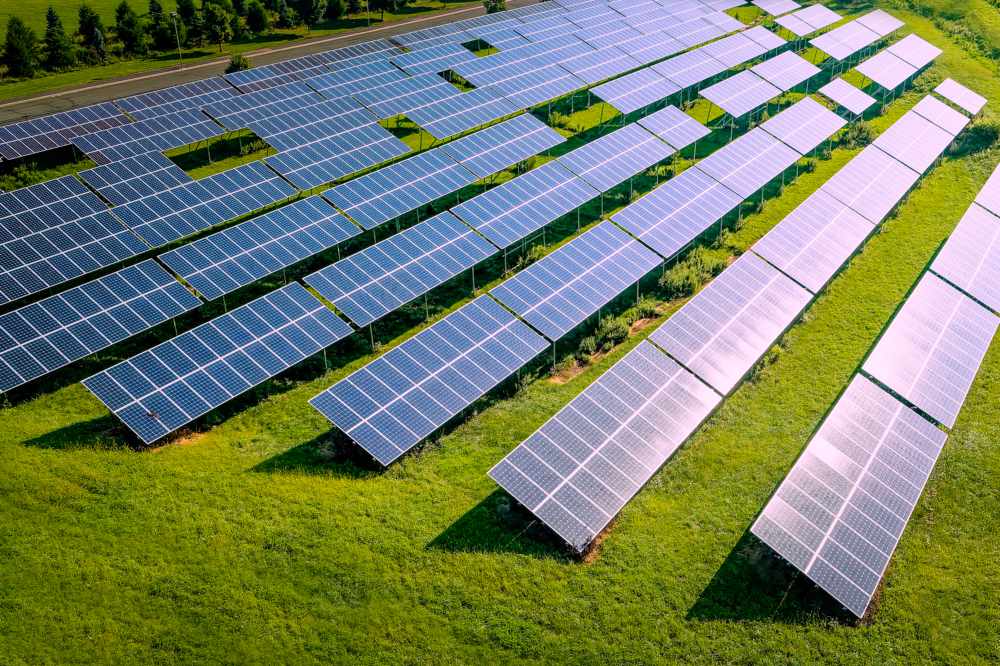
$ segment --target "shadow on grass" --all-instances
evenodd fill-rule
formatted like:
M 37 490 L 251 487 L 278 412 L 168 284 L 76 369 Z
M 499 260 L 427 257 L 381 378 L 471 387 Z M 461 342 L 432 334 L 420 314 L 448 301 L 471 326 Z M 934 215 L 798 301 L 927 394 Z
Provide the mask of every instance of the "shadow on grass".
M 26 441 L 27 446 L 52 450 L 66 450 L 97 449 L 115 450 L 134 449 L 122 435 L 123 425 L 110 414 L 99 417 L 65 426 Z
M 427 545 L 427 549 L 464 553 L 507 553 L 530 556 L 570 564 L 576 561 L 548 530 L 542 526 L 526 511 L 515 503 L 505 491 L 497 489 L 457 520 Z
M 263 461 L 252 468 L 254 472 L 276 474 L 300 474 L 304 475 L 362 479 L 380 475 L 383 471 L 373 460 L 357 447 L 339 437 L 335 431 L 329 431 L 319 435 L 312 440 L 298 445 L 280 454 Z
M 791 624 L 804 624 L 824 620 L 846 625 L 856 624 L 856 620 L 831 597 L 779 557 L 754 535 L 747 530 L 686 616 L 689 620 L 710 621 L 767 621 Z

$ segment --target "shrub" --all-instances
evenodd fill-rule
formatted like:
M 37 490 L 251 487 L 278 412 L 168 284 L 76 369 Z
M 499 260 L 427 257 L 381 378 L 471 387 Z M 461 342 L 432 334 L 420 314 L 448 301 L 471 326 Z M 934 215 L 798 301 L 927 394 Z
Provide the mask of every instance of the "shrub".
M 667 299 L 683 298 L 693 295 L 700 285 L 701 281 L 697 271 L 685 263 L 678 263 L 663 273 L 658 281 L 658 285 Z
M 966 155 L 987 150 L 1000 143 L 1000 121 L 979 119 L 971 124 L 959 137 L 948 152 L 954 156 Z
M 597 339 L 593 336 L 587 336 L 582 339 L 579 344 L 576 355 L 578 361 L 582 364 L 587 362 L 592 355 L 596 353 L 597 349 Z
M 623 317 L 613 317 L 609 316 L 601 319 L 595 332 L 596 343 L 601 349 L 606 351 L 610 349 L 627 338 L 629 333 L 629 326 Z
M 30 77 L 34 75 L 37 65 L 37 39 L 33 30 L 28 27 L 18 16 L 11 16 L 7 26 L 6 41 L 3 53 L 3 63 L 7 66 L 8 74 L 14 77 Z
M 249 69 L 251 65 L 248 59 L 242 54 L 233 54 L 225 71 L 227 73 L 231 73 Z
M 264 34 L 269 32 L 271 28 L 270 15 L 259 0 L 251 0 L 247 7 L 247 15 L 246 20 L 247 28 L 253 33 L 259 35 Z
M 634 309 L 636 316 L 636 320 L 655 318 L 658 314 L 657 305 L 655 301 L 647 296 L 643 296 L 636 305 Z
M 869 144 L 875 137 L 870 125 L 866 122 L 862 121 L 849 126 L 843 135 L 839 143 L 846 148 L 850 149 L 863 147 Z

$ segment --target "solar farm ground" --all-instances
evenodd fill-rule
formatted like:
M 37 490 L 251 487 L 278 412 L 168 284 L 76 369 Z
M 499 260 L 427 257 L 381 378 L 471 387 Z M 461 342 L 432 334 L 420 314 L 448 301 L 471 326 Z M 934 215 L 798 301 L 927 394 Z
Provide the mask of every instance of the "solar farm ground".
M 123 444 L 106 409 L 75 381 L 110 363 L 107 356 L 91 359 L 0 412 L 0 655 L 8 662 L 253 662 L 466 663 L 470 662 L 993 663 L 1000 659 L 1000 511 L 1000 419 L 1000 345 L 993 344 L 891 564 L 871 618 L 857 626 L 829 599 L 748 535 L 749 526 L 997 163 L 1000 146 L 947 157 L 930 173 L 753 374 L 623 511 L 594 555 L 584 562 L 569 559 L 510 508 L 485 471 L 655 328 L 651 324 L 582 370 L 534 377 L 477 405 L 476 413 L 383 473 L 359 464 L 331 440 L 329 425 L 306 400 L 372 359 L 362 339 L 338 348 L 327 372 L 318 360 L 229 407 L 194 432 L 155 450 L 137 451 Z M 944 77 L 952 76 L 991 99 L 986 114 L 995 120 L 1000 96 L 997 67 L 925 18 L 892 5 L 889 9 L 916 32 L 946 50 L 912 90 L 870 123 L 877 135 Z M 857 149 L 838 148 L 717 244 L 718 251 L 736 256 L 747 248 L 848 161 Z M 441 289 L 430 303 L 434 319 L 468 301 L 467 284 Z M 394 320 L 387 346 L 419 331 L 423 303 Z M 146 336 L 132 348 L 114 350 L 117 359 L 152 344 Z M 659 302 L 659 322 L 682 304 Z M 968 7 L 994 12 L 985 1 Z

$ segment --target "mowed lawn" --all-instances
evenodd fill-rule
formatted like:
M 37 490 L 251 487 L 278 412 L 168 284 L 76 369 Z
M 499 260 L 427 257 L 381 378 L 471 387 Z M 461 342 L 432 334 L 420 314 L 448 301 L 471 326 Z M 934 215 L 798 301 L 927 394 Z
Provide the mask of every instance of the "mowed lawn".
M 987 152 L 944 159 L 784 337 L 774 362 L 740 387 L 623 511 L 591 561 L 573 561 L 529 530 L 485 472 L 638 341 L 640 334 L 565 383 L 537 378 L 515 396 L 491 400 L 442 437 L 383 473 L 371 471 L 331 453 L 328 423 L 306 403 L 311 396 L 372 358 L 368 356 L 293 383 L 200 432 L 151 451 L 133 451 L 108 434 L 115 421 L 77 382 L 0 411 L 0 652 L 6 662 L 455 663 L 996 663 L 1000 658 L 1000 418 L 1000 342 L 993 345 L 899 547 L 870 620 L 857 626 L 815 589 L 748 536 L 747 529 L 1000 158 L 997 147 Z M 915 31 L 946 49 L 924 80 L 953 76 L 989 97 L 994 118 L 1000 101 L 996 65 L 963 53 L 927 19 L 893 9 Z M 736 251 L 743 251 L 854 155 L 839 148 L 725 240 Z M 909 92 L 872 123 L 879 133 L 920 98 Z

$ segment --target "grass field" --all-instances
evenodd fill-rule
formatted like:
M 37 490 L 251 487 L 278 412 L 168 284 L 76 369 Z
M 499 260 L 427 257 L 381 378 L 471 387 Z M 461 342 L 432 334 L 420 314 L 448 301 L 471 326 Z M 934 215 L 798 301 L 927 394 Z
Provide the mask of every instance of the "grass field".
M 376 472 L 345 455 L 307 399 L 372 358 L 360 340 L 340 349 L 343 365 L 310 364 L 174 442 L 154 450 L 136 451 L 123 444 L 107 411 L 75 381 L 110 361 L 106 356 L 79 364 L 34 396 L 0 410 L 0 649 L 7 663 L 129 662 L 196 663 L 839 663 L 995 663 L 1000 660 L 1000 420 L 1000 344 L 993 345 L 892 562 L 871 619 L 855 626 L 821 592 L 769 555 L 746 531 L 897 308 L 1000 159 L 1000 147 L 988 151 L 944 158 L 785 336 L 770 365 L 736 391 L 620 515 L 591 562 L 568 559 L 512 511 L 485 471 L 644 337 L 640 333 L 579 373 L 555 381 L 544 376 L 484 402 L 448 432 L 385 472 Z M 918 15 L 895 2 L 889 8 L 913 30 L 946 50 L 922 81 L 952 76 L 988 97 L 993 118 L 1000 100 L 996 63 L 966 53 L 939 27 L 940 17 Z M 719 244 L 735 254 L 743 251 L 842 166 L 855 151 L 836 149 Z M 870 123 L 880 132 L 920 98 L 909 92 Z M 434 298 L 436 313 L 456 308 L 468 294 L 457 286 Z M 408 313 L 410 324 L 385 344 L 413 335 L 423 314 Z M 663 302 L 661 319 L 680 304 Z

